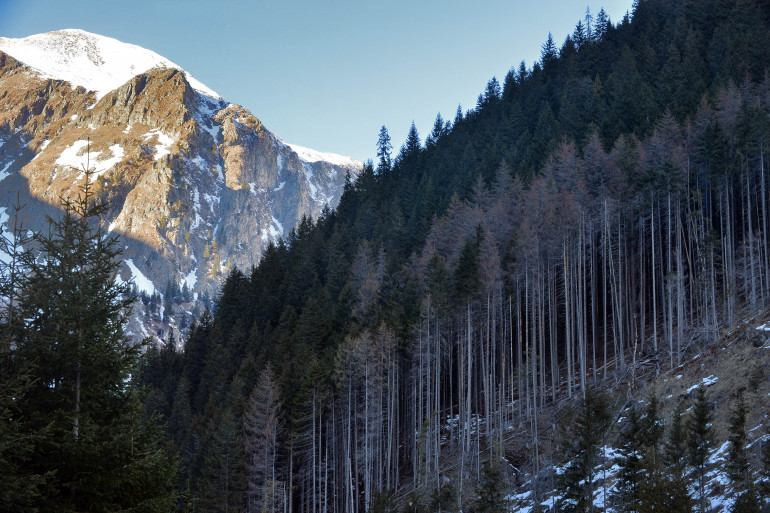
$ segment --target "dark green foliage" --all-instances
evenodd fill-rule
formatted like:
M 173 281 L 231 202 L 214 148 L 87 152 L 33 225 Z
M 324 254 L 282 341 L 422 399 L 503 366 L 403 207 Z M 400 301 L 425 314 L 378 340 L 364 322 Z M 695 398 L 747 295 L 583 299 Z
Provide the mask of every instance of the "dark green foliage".
M 378 490 L 373 493 L 371 506 L 366 513 L 396 513 L 397 509 L 393 502 L 392 494 L 387 491 L 380 491 Z
M 402 166 L 410 164 L 413 160 L 419 156 L 421 149 L 421 142 L 416 128 L 414 122 L 412 122 L 406 139 L 396 158 L 396 166 Z
M 648 471 L 646 459 L 646 451 L 644 423 L 638 409 L 632 406 L 629 411 L 625 427 L 621 433 L 621 443 L 619 464 L 621 469 L 619 474 L 617 487 L 618 492 L 617 502 L 623 511 L 636 512 L 640 510 L 642 500 L 641 487 Z
M 498 461 L 491 460 L 484 463 L 481 473 L 481 480 L 477 488 L 477 497 L 471 510 L 475 513 L 494 513 L 506 510 L 508 503 L 505 492 L 500 465 Z
M 707 399 L 704 386 L 698 386 L 695 401 L 688 422 L 688 435 L 689 463 L 696 471 L 699 509 L 702 513 L 706 512 L 705 479 L 707 470 L 708 454 L 712 444 L 712 429 L 711 422 L 712 416 Z
M 732 510 L 732 513 L 761 513 L 761 509 L 759 500 L 753 488 L 746 490 L 738 496 Z
M 392 148 L 391 139 L 385 126 L 383 125 L 380 130 L 377 146 L 377 151 L 378 165 L 377 169 L 378 173 L 382 174 L 390 171 L 392 163 L 391 158 L 391 154 Z
M 242 471 L 242 449 L 243 445 L 241 431 L 233 414 L 228 410 L 218 417 L 219 423 L 210 427 L 210 437 L 199 472 L 198 483 L 199 483 L 198 502 L 202 511 L 237 511 L 242 508 L 245 496 L 245 489 Z
M 765 437 L 760 446 L 760 461 L 761 459 L 760 474 L 763 479 L 758 488 L 759 497 L 765 500 L 770 499 L 770 425 L 766 429 Z
M 21 324 L 10 323 L 14 340 L 13 348 L 4 347 L 4 365 L 13 360 L 12 368 L 3 373 L 3 386 L 12 388 L 12 402 L 3 404 L 4 429 L 25 434 L 16 440 L 7 483 L 13 486 L 14 478 L 22 477 L 24 482 L 2 500 L 16 503 L 8 510 L 83 511 L 168 511 L 175 503 L 177 464 L 166 452 L 157 416 L 147 414 L 142 406 L 142 391 L 131 378 L 137 367 L 140 346 L 131 345 L 122 329 L 133 299 L 127 284 L 115 284 L 120 249 L 116 238 L 106 234 L 100 220 L 107 207 L 96 201 L 90 188 L 90 173 L 86 173 L 85 183 L 76 200 L 63 202 L 64 216 L 58 221 L 50 220 L 49 234 L 36 236 L 37 252 L 35 260 L 28 260 L 18 294 Z
M 479 258 L 480 247 L 484 237 L 483 228 L 479 225 L 474 236 L 467 239 L 462 249 L 454 275 L 454 292 L 456 304 L 460 304 L 480 291 L 481 285 L 479 274 L 480 269 Z
M 663 429 L 658 414 L 658 401 L 656 395 L 651 395 L 643 411 L 633 406 L 629 410 L 627 421 L 621 433 L 621 457 L 618 462 L 621 468 L 616 486 L 618 490 L 617 498 L 619 507 L 624 511 L 633 512 L 659 511 L 668 505 L 669 495 L 673 489 L 663 479 L 664 472 L 659 449 Z
M 431 493 L 428 510 L 432 513 L 453 513 L 457 512 L 459 507 L 458 502 L 457 492 L 455 488 L 449 481 L 440 485 L 439 489 L 434 489 Z
M 24 399 L 33 386 L 35 381 L 30 362 L 19 361 L 14 358 L 15 352 L 13 348 L 24 332 L 21 317 L 15 307 L 26 270 L 30 264 L 31 255 L 21 249 L 30 242 L 18 222 L 20 205 L 14 211 L 14 227 L 9 237 L 4 231 L 0 231 L 0 250 L 9 256 L 8 261 L 0 261 L 0 295 L 3 299 L 4 307 L 0 321 L 0 420 L 0 467 L 2 474 L 0 481 L 0 511 L 34 511 L 46 482 L 52 477 L 50 473 L 41 474 L 31 471 L 25 464 L 34 457 L 35 447 L 49 435 L 48 427 L 35 431 L 30 431 L 26 419 L 20 406 L 24 404 Z
M 730 416 L 729 437 L 730 446 L 728 454 L 728 463 L 727 467 L 729 475 L 739 490 L 745 490 L 749 484 L 749 463 L 746 448 L 746 420 L 747 410 L 745 401 L 743 396 L 741 395 L 735 405 L 735 407 Z
M 562 457 L 564 462 L 564 472 L 559 477 L 557 486 L 562 497 L 559 503 L 560 511 L 568 512 L 593 510 L 593 494 L 595 490 L 594 469 L 600 462 L 600 450 L 604 441 L 604 436 L 609 426 L 610 416 L 607 396 L 588 387 L 570 430 L 563 439 Z
M 664 459 L 669 493 L 668 498 L 669 511 L 685 513 L 692 511 L 692 500 L 688 491 L 687 464 L 688 458 L 687 435 L 683 404 L 679 404 L 673 415 L 664 450 Z

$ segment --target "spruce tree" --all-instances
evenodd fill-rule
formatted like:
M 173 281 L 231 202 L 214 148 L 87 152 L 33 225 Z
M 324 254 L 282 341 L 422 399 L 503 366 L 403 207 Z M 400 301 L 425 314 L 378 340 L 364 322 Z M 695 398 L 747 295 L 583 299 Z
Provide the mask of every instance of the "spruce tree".
M 477 491 L 477 498 L 474 505 L 473 511 L 479 513 L 494 513 L 506 510 L 508 503 L 504 491 L 504 486 L 499 462 L 493 461 L 486 461 L 482 467 L 482 475 Z
M 759 512 L 759 504 L 749 470 L 749 464 L 746 446 L 746 422 L 747 408 L 743 397 L 741 394 L 730 417 L 729 436 L 730 444 L 727 469 L 730 476 L 734 483 L 734 492 L 736 496 L 736 501 L 733 509 L 734 513 L 750 513 Z
M 35 379 L 28 362 L 18 361 L 13 350 L 23 332 L 17 309 L 19 289 L 25 273 L 30 263 L 29 254 L 21 249 L 30 242 L 18 222 L 20 207 L 16 206 L 14 218 L 14 228 L 9 234 L 0 228 L 0 252 L 8 256 L 0 261 L 0 340 L 0 474 L 0 511 L 36 511 L 35 505 L 50 475 L 31 472 L 26 463 L 34 456 L 35 446 L 49 434 L 47 429 L 38 430 L 30 428 L 28 421 L 20 408 Z
M 236 511 L 244 506 L 245 499 L 242 469 L 243 457 L 243 450 L 242 431 L 231 409 L 227 408 L 224 412 L 216 414 L 219 422 L 209 426 L 208 446 L 204 449 L 198 481 L 199 488 L 197 498 L 203 511 Z
M 396 161 L 398 165 L 402 165 L 406 162 L 416 157 L 421 152 L 421 144 L 418 132 L 414 123 L 412 122 L 406 139 L 398 154 Z
M 269 363 L 260 374 L 258 382 L 251 394 L 247 404 L 243 422 L 244 450 L 246 458 L 245 470 L 247 501 L 249 511 L 273 512 L 282 510 L 282 493 L 277 487 L 279 477 L 276 466 L 280 420 L 278 412 L 280 407 L 279 394 L 272 367 Z
M 727 469 L 730 476 L 738 489 L 744 489 L 748 483 L 748 474 L 749 466 L 748 457 L 746 451 L 746 418 L 747 410 L 744 397 L 741 395 L 736 403 L 735 407 L 730 416 L 729 434 L 729 438 L 730 445 L 728 455 L 728 462 Z
M 431 147 L 435 145 L 439 140 L 447 131 L 445 123 L 440 113 L 438 113 L 435 120 L 431 132 L 426 139 L 426 147 Z
M 168 511 L 175 501 L 176 462 L 168 457 L 161 442 L 162 432 L 155 419 L 144 412 L 141 390 L 132 381 L 142 346 L 132 344 L 122 329 L 134 300 L 128 284 L 114 281 L 119 267 L 120 248 L 117 238 L 106 232 L 100 219 L 108 207 L 95 199 L 90 185 L 91 173 L 86 171 L 85 182 L 75 200 L 63 200 L 63 217 L 59 220 L 49 219 L 49 233 L 35 235 L 38 249 L 20 292 L 19 303 L 24 325 L 14 349 L 16 361 L 28 369 L 33 381 L 18 403 L 19 416 L 27 419 L 29 430 L 48 433 L 42 440 L 35 441 L 34 453 L 25 464 L 30 473 L 48 480 L 36 504 L 41 510 L 74 511 Z
M 565 438 L 565 445 L 562 450 L 565 467 L 563 474 L 559 476 L 558 487 L 562 497 L 559 503 L 560 511 L 566 512 L 581 511 L 594 511 L 593 497 L 594 493 L 594 470 L 599 461 L 601 446 L 610 421 L 609 405 L 606 396 L 588 387 L 572 427 L 572 433 Z
M 704 387 L 700 386 L 697 392 L 695 402 L 688 423 L 688 436 L 689 458 L 690 465 L 696 470 L 699 511 L 706 513 L 706 498 L 705 494 L 708 454 L 712 444 L 712 428 L 711 421 L 712 417 Z
M 621 440 L 620 457 L 618 461 L 620 468 L 618 479 L 616 498 L 622 511 L 635 512 L 640 511 L 641 493 L 641 485 L 647 470 L 644 464 L 644 427 L 642 418 L 638 408 L 631 406 L 624 429 L 621 432 Z
M 692 500 L 688 492 L 687 466 L 688 458 L 687 435 L 683 404 L 679 404 L 674 412 L 664 450 L 664 459 L 666 468 L 668 495 L 667 499 L 668 511 L 682 513 L 689 513 L 692 509 Z
M 377 146 L 377 156 L 379 160 L 378 166 L 377 168 L 378 174 L 383 174 L 388 172 L 391 167 L 391 154 L 392 148 L 391 139 L 385 126 L 383 125 L 380 130 Z
M 659 416 L 659 402 L 654 390 L 649 397 L 642 419 L 642 426 L 643 464 L 644 472 L 639 488 L 639 512 L 650 512 L 667 510 L 669 506 L 671 488 L 667 484 L 664 478 L 664 469 L 660 446 L 663 434 L 663 424 Z

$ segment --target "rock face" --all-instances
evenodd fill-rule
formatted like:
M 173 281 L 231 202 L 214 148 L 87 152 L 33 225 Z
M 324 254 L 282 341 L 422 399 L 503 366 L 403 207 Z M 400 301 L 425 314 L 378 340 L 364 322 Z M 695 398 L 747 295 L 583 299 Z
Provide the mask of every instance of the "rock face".
M 61 201 L 76 194 L 85 179 L 85 167 L 93 170 L 92 183 L 98 195 L 110 202 L 109 229 L 120 235 L 125 246 L 123 280 L 132 278 L 143 295 L 145 308 L 139 308 L 131 328 L 137 334 L 164 337 L 171 327 L 183 330 L 201 303 L 193 298 L 213 297 L 230 267 L 246 269 L 257 263 L 265 247 L 290 231 L 303 216 L 317 217 L 325 207 L 337 205 L 347 174 L 355 177 L 362 167 L 356 160 L 287 144 L 266 129 L 257 117 L 241 106 L 227 102 L 171 62 L 144 49 L 80 31 L 67 30 L 17 40 L 0 38 L 0 219 L 6 219 L 2 212 L 20 200 L 24 225 L 34 231 L 45 228 L 45 215 L 59 215 Z M 66 64 L 50 62 L 61 58 L 62 43 L 67 43 Z M 108 68 L 109 76 L 99 77 L 99 67 Z M 85 61 L 82 74 L 71 68 Z M 118 58 L 125 60 L 122 69 L 112 62 Z

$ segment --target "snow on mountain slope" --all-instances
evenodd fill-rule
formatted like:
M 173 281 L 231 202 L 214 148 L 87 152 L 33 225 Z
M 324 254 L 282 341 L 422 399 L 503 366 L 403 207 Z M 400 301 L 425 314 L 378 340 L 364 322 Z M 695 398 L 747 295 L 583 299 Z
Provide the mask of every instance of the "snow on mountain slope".
M 154 68 L 173 68 L 181 70 L 193 88 L 205 95 L 217 99 L 221 97 L 176 64 L 152 51 L 111 38 L 76 29 L 66 29 L 17 39 L 9 38 L 0 38 L 0 50 L 38 71 L 44 78 L 51 78 L 69 82 L 74 86 L 82 86 L 87 90 L 96 92 L 98 99 L 122 85 L 133 77 Z
M 339 201 L 347 176 L 356 177 L 363 165 L 351 158 L 288 144 L 271 132 L 246 108 L 223 99 L 168 60 L 151 51 L 78 30 L 66 30 L 16 39 L 0 39 L 0 231 L 20 191 L 23 204 L 32 205 L 21 213 L 23 224 L 34 230 L 46 230 L 45 216 L 57 217 L 61 200 L 76 195 L 85 177 L 84 166 L 92 170 L 93 190 L 111 206 L 104 220 L 110 232 L 122 238 L 125 264 L 120 276 L 124 280 L 133 279 L 143 303 L 130 322 L 131 332 L 164 341 L 171 328 L 181 334 L 201 309 L 211 307 L 209 301 L 232 268 L 248 269 L 258 262 L 264 249 L 294 228 L 303 217 L 316 218 Z M 171 284 L 176 284 L 187 293 L 174 292 Z
M 289 147 L 305 162 L 328 162 L 335 165 L 342 166 L 357 166 L 361 164 L 351 157 L 330 153 L 320 152 L 312 149 L 297 145 L 288 143 L 281 141 L 284 144 Z

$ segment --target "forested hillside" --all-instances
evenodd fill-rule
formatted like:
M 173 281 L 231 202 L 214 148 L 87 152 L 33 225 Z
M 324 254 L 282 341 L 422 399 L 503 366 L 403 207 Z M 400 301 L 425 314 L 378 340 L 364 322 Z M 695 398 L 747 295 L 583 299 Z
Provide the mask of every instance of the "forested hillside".
M 679 367 L 689 354 L 718 340 L 721 329 L 767 310 L 770 299 L 768 174 L 764 163 L 770 131 L 770 56 L 767 46 L 770 6 L 760 1 L 639 0 L 624 20 L 609 21 L 603 11 L 580 21 L 561 47 L 548 37 L 538 64 L 513 68 L 501 83 L 493 77 L 474 108 L 445 122 L 440 115 L 423 145 L 413 126 L 401 151 L 392 157 L 387 129 L 380 132 L 378 162 L 367 166 L 355 182 L 347 184 L 337 211 L 326 211 L 315 223 L 306 220 L 281 243 L 269 246 L 257 268 L 232 271 L 211 314 L 205 314 L 191 330 L 182 352 L 170 345 L 150 354 L 141 378 L 152 388 L 149 405 L 166 416 L 168 436 L 180 453 L 195 511 L 389 511 L 397 506 L 412 511 L 497 511 L 503 483 L 500 461 L 516 464 L 518 485 L 554 464 L 556 406 L 582 396 L 584 417 L 600 424 L 576 425 L 577 434 L 603 430 L 591 390 L 625 386 L 642 361 L 656 375 Z M 655 470 L 666 476 L 703 476 L 703 467 L 679 458 Z M 562 509 L 585 509 L 584 494 L 565 482 Z M 641 511 L 629 500 L 615 510 Z M 660 435 L 644 447 L 660 447 Z

